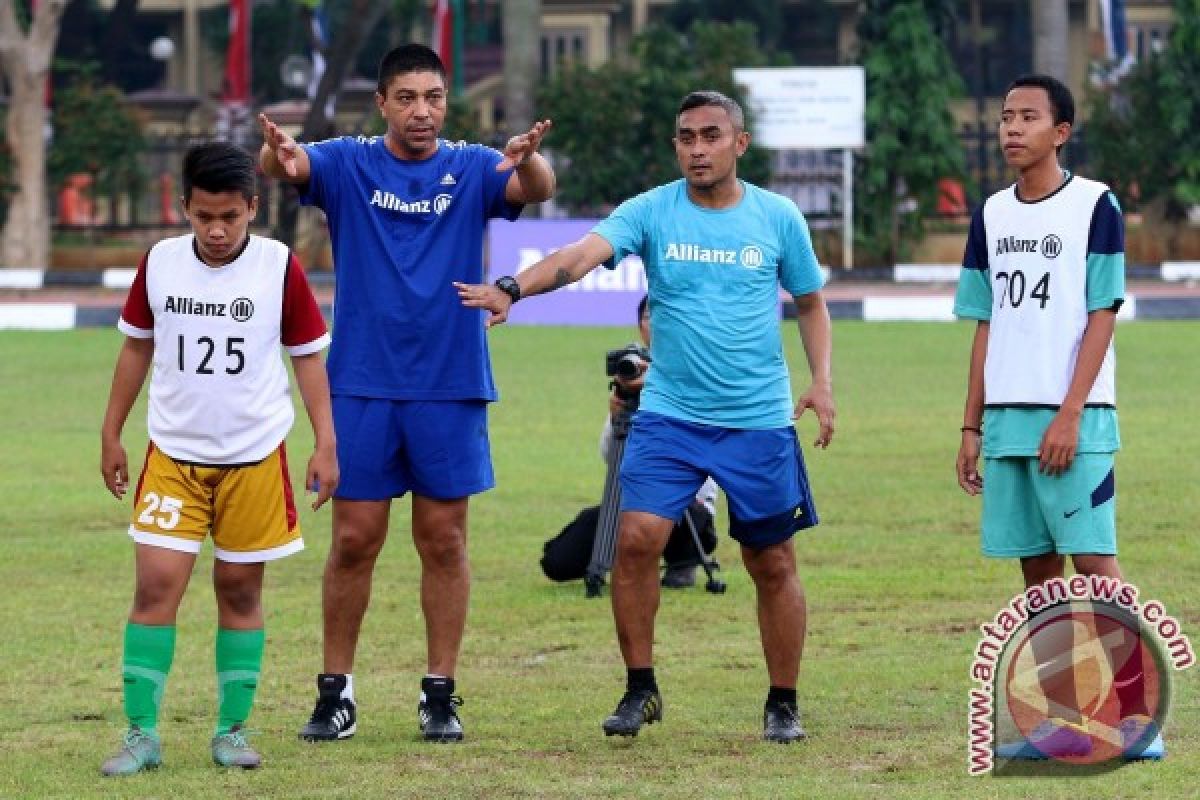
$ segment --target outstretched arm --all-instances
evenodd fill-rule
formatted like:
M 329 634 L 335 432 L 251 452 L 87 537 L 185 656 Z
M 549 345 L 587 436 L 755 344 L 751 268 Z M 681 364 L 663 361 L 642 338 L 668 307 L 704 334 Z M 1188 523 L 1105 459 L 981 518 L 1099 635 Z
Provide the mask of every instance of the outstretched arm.
M 539 203 L 553 196 L 556 184 L 555 175 L 547 160 L 537 152 L 543 138 L 553 125 L 549 119 L 535 123 L 527 133 L 510 138 L 503 152 L 504 158 L 497 166 L 498 171 L 516 167 L 506 184 L 505 198 L 509 203 L 518 204 Z
M 306 152 L 293 138 L 281 129 L 261 112 L 258 119 L 263 132 L 264 142 L 259 155 L 259 163 L 264 173 L 270 176 L 289 183 L 298 184 L 307 183 L 310 177 L 310 163 Z
M 129 413 L 140 392 L 153 358 L 154 342 L 153 338 L 139 339 L 127 337 L 118 357 L 101 432 L 101 466 L 103 479 L 108 490 L 118 499 L 122 499 L 129 485 L 129 476 L 126 452 L 121 443 L 121 434 Z
M 589 233 L 581 239 L 555 252 L 521 272 L 515 277 L 523 297 L 549 292 L 579 280 L 597 266 L 611 259 L 614 254 L 612 246 L 602 237 L 593 233 Z M 490 284 L 466 284 L 454 282 L 464 306 L 489 310 L 491 314 L 487 322 L 488 327 L 505 322 L 513 301 L 507 293 Z
M 292 361 L 297 384 L 314 432 L 314 452 L 308 463 L 305 476 L 305 492 L 316 491 L 317 496 L 312 505 L 314 511 L 318 509 L 332 496 L 338 485 L 340 476 L 336 453 L 336 441 L 332 419 L 330 393 L 326 371 L 319 352 L 293 357 Z
M 832 334 L 830 317 L 822 294 L 819 290 L 795 298 L 798 324 L 811 375 L 810 388 L 798 399 L 793 418 L 799 418 L 809 407 L 816 413 L 819 424 L 819 433 L 813 445 L 822 448 L 827 447 L 833 436 L 836 411 L 833 397 L 831 371 L 832 345 Z

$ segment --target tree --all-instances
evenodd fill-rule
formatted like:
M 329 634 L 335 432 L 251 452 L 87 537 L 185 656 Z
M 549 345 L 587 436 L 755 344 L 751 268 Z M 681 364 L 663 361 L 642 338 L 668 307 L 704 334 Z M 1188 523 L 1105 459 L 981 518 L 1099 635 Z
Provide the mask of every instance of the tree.
M 633 40 L 633 64 L 608 63 L 594 70 L 579 65 L 563 70 L 542 89 L 539 100 L 543 115 L 555 120 L 551 143 L 555 154 L 566 159 L 565 175 L 558 188 L 558 200 L 575 212 L 600 213 L 631 196 L 680 177 L 671 143 L 679 103 L 688 92 L 701 88 L 716 89 L 738 100 L 748 110 L 743 91 L 733 83 L 732 68 L 768 65 L 768 56 L 757 46 L 754 27 L 746 23 L 729 24 L 697 22 L 684 35 L 666 28 L 651 28 Z M 768 153 L 753 144 L 738 166 L 739 176 L 761 184 L 769 177 Z
M 41 0 L 26 27 L 18 18 L 14 0 L 0 0 L 0 63 L 10 88 L 10 102 L 5 125 L 5 138 L 12 155 L 17 189 L 11 200 L 0 241 L 0 265 L 44 267 L 49 264 L 49 229 L 45 172 L 46 144 L 45 140 L 46 110 L 44 105 L 45 87 L 66 0 Z
M 332 133 L 332 121 L 325 117 L 326 103 L 331 97 L 335 98 L 368 33 L 382 17 L 387 8 L 387 0 L 351 0 L 350 7 L 334 35 L 330 44 L 326 67 L 310 105 L 297 141 L 310 142 L 325 138 Z M 279 229 L 275 233 L 276 237 L 289 244 L 294 241 L 298 209 L 298 198 L 295 190 L 286 187 L 279 194 Z
M 541 0 L 504 0 L 503 7 L 505 128 L 511 136 L 528 131 L 534 120 L 534 103 L 541 29 Z M 463 24 L 466 20 L 459 20 L 457 24 Z
M 935 211 L 941 178 L 964 179 L 966 163 L 949 105 L 952 98 L 963 93 L 962 82 L 943 43 L 931 26 L 929 10 L 921 0 L 869 0 L 858 29 L 862 60 L 866 75 L 866 148 L 856 166 L 855 211 L 856 243 L 863 251 L 890 264 L 897 262 L 924 233 L 924 218 Z
M 1147 56 L 1113 88 L 1092 92 L 1089 98 L 1088 147 L 1096 175 L 1111 183 L 1127 208 L 1139 203 L 1155 205 L 1166 220 L 1176 221 L 1184 217 L 1191 206 L 1200 205 L 1200 139 L 1195 132 L 1200 115 L 1200 53 L 1200 0 L 1176 0 L 1174 7 L 1175 24 L 1164 51 Z
M 48 170 L 53 185 L 58 185 L 70 174 L 84 172 L 94 176 L 98 190 L 109 196 L 115 208 L 117 198 L 125 191 L 137 196 L 145 178 L 139 158 L 146 146 L 139 117 L 127 106 L 123 94 L 115 87 L 98 85 L 94 75 L 94 66 L 87 65 L 69 71 L 73 78 L 65 88 L 56 93 L 53 118 L 56 134 L 49 151 Z
M 1068 5 L 1067 0 L 1030 0 L 1034 44 L 1033 63 L 1034 72 L 1049 75 L 1065 83 L 1069 78 Z

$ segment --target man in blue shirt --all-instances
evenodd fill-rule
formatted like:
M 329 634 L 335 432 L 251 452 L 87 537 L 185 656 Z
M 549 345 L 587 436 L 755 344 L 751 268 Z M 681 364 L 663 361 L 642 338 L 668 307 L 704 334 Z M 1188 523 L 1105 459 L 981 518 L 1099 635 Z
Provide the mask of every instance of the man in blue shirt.
M 654 675 L 652 652 L 655 616 L 659 602 L 658 560 L 672 529 L 709 474 L 724 489 L 730 508 L 729 528 L 757 589 L 759 622 L 770 683 L 764 714 L 764 736 L 771 741 L 790 742 L 803 737 L 795 698 L 806 621 L 804 596 L 796 571 L 792 534 L 818 522 L 792 420 L 811 407 L 821 423 L 815 445 L 824 448 L 832 438 L 835 412 L 831 383 L 831 324 L 821 291 L 823 281 L 803 217 L 791 201 L 737 179 L 736 162 L 750 144 L 740 106 L 719 92 L 689 93 L 680 106 L 674 143 L 683 178 L 628 200 L 589 234 L 497 286 L 458 284 L 465 306 L 491 310 L 490 325 L 503 322 L 512 303 L 522 296 L 550 291 L 578 280 L 601 263 L 612 267 L 629 253 L 642 256 L 648 276 L 653 356 L 621 468 L 622 495 L 617 554 L 612 577 L 614 618 L 627 673 L 627 692 L 602 727 L 607 735 L 636 735 L 643 724 L 661 720 L 663 706 Z M 813 382 L 793 407 L 778 318 L 780 285 L 793 296 Z
M 496 398 L 481 315 L 460 306 L 450 282 L 482 280 L 482 238 L 488 218 L 516 219 L 525 203 L 544 201 L 554 193 L 555 177 L 547 162 L 536 151 L 550 121 L 539 122 L 527 133 L 510 139 L 503 153 L 478 145 L 439 139 L 447 107 L 445 72 L 439 57 L 427 47 L 410 43 L 390 51 L 381 62 L 375 101 L 388 127 L 385 136 L 340 138 L 301 146 L 262 115 L 264 139 L 259 161 L 266 174 L 300 186 L 302 202 L 319 206 L 328 218 L 336 266 L 335 332 L 328 365 L 342 479 L 334 498 L 333 540 L 323 580 L 324 672 L 317 676 L 319 700 L 300 737 L 310 740 L 340 740 L 356 731 L 352 668 L 359 630 L 369 600 L 372 569 L 386 538 L 391 499 L 412 491 L 412 532 L 422 567 L 421 594 L 428 643 L 427 666 L 418 707 L 419 725 L 427 741 L 458 741 L 463 737 L 453 679 L 467 612 L 470 579 L 466 548 L 468 497 L 493 487 L 485 406 Z

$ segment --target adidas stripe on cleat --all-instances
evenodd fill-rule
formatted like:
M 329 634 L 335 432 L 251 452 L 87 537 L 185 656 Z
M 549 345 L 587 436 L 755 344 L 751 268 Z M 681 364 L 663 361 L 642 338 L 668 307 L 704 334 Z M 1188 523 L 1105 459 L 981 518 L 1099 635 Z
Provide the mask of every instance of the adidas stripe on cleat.
M 352 737 L 356 731 L 356 704 L 351 700 L 340 695 L 346 686 L 346 675 L 323 674 L 318 676 L 318 699 L 309 721 L 299 733 L 299 738 L 308 741 L 336 741 Z
M 606 736 L 618 735 L 623 736 L 637 736 L 643 724 L 649 725 L 661 720 L 663 715 L 663 702 L 659 692 L 646 689 L 631 689 L 625 693 L 613 714 L 607 717 L 601 725 Z

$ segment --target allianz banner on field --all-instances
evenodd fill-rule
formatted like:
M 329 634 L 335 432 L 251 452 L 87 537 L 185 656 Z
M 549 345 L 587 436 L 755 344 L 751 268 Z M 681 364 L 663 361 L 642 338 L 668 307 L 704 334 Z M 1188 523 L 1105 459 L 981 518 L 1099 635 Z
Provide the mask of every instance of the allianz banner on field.
M 597 268 L 580 281 L 553 292 L 524 299 L 513 307 L 508 322 L 512 324 L 545 325 L 616 325 L 632 327 L 637 325 L 637 305 L 646 291 L 646 279 L 640 257 L 632 256 L 624 259 L 615 269 Z M 518 220 L 514 222 L 495 220 L 490 223 L 488 231 L 489 265 L 489 282 L 503 275 L 514 275 L 553 252 L 581 238 L 597 224 L 598 220 L 588 219 L 565 220 Z

